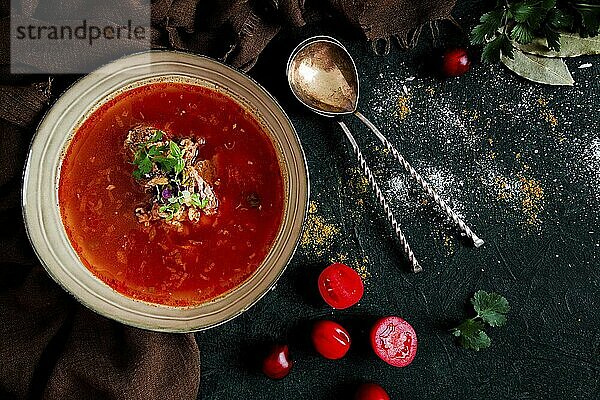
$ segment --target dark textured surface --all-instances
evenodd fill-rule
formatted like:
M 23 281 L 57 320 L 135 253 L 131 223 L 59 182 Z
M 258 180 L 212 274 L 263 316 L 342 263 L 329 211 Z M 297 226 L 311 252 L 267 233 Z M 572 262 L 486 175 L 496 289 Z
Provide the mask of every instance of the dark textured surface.
M 301 39 L 312 33 L 331 33 L 319 29 L 283 35 L 271 44 L 251 74 L 277 97 L 296 126 L 305 149 L 311 176 L 312 201 L 317 210 L 311 222 L 322 222 L 337 232 L 329 241 L 302 245 L 276 288 L 251 310 L 228 324 L 196 335 L 202 352 L 201 399 L 349 399 L 358 382 L 375 381 L 386 387 L 393 399 L 600 399 L 600 188 L 600 106 L 598 102 L 600 63 L 596 57 L 568 60 L 577 84 L 572 88 L 553 88 L 526 82 L 498 66 L 477 65 L 465 77 L 444 81 L 429 73 L 433 50 L 429 38 L 424 37 L 417 49 L 404 53 L 394 49 L 388 57 L 373 57 L 367 45 L 351 37 L 341 38 L 357 60 L 362 85 L 360 107 L 379 126 L 395 145 L 456 208 L 486 243 L 480 250 L 461 245 L 443 217 L 417 193 L 406 189 L 401 170 L 386 158 L 364 128 L 350 121 L 425 270 L 419 275 L 410 274 L 380 210 L 359 176 L 352 154 L 335 122 L 309 113 L 290 96 L 284 78 L 285 55 Z M 490 349 L 474 352 L 458 348 L 447 331 L 468 314 L 467 301 L 478 288 L 506 295 L 512 307 L 507 326 L 488 330 L 493 342 Z M 408 368 L 396 369 L 377 359 L 367 345 L 366 333 L 377 316 L 398 314 L 413 324 L 420 341 L 416 359 Z M 360 304 L 346 311 L 331 311 L 316 294 L 316 276 L 332 259 L 367 269 L 366 292 Z M 311 320 L 331 317 L 347 325 L 354 342 L 346 359 L 327 361 L 313 351 L 308 340 Z M 289 342 L 296 363 L 291 375 L 280 381 L 270 381 L 260 373 L 256 363 L 271 342 Z M 469 28 L 476 15 L 460 18 L 461 13 L 472 12 L 471 4 L 460 3 L 456 12 L 462 25 Z M 441 30 L 458 35 L 448 24 Z M 592 68 L 578 69 L 579 64 L 592 63 Z M 398 113 L 398 97 L 405 106 Z

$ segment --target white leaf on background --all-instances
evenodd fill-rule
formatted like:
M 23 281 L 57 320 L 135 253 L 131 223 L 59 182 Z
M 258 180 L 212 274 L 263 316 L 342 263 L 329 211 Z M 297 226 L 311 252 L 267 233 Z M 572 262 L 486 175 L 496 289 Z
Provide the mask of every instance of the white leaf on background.
M 543 38 L 535 38 L 531 43 L 523 45 L 513 42 L 514 46 L 524 52 L 546 57 L 574 57 L 584 55 L 595 55 L 600 54 L 600 36 L 582 38 L 576 33 L 561 32 L 560 37 L 560 49 L 558 52 L 551 50 L 547 47 L 547 41 Z
M 501 59 L 502 63 L 513 72 L 524 78 L 534 82 L 550 85 L 565 85 L 572 86 L 574 81 L 563 59 L 542 57 L 531 54 L 524 53 L 515 48 L 513 60 L 503 55 Z

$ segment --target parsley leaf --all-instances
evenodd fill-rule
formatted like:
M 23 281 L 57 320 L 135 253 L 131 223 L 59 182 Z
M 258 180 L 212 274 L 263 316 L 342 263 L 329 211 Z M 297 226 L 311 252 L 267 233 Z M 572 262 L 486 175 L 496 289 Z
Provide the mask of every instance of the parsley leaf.
M 199 193 L 194 193 L 190 195 L 191 201 L 191 202 L 194 206 L 202 208 L 202 201 L 200 198 L 200 197 Z
M 490 63 L 499 62 L 501 54 L 503 49 L 505 49 L 507 45 L 512 48 L 508 39 L 505 35 L 500 35 L 490 42 L 486 44 L 483 50 L 482 55 L 482 61 Z
M 521 23 L 517 23 L 513 28 L 510 35 L 512 39 L 521 44 L 529 43 L 535 38 L 534 33 L 531 29 L 528 24 Z
M 484 329 L 486 323 L 492 327 L 498 327 L 504 325 L 507 320 L 506 315 L 510 309 L 507 299 L 496 293 L 489 293 L 480 289 L 475 294 L 471 300 L 471 302 L 477 315 L 475 317 L 464 320 L 459 326 L 450 331 L 457 339 L 458 344 L 466 349 L 478 350 L 491 346 L 491 340 Z
M 560 49 L 560 36 L 559 32 L 553 29 L 548 25 L 546 25 L 543 30 L 547 41 L 548 48 L 554 51 L 559 51 Z
M 177 175 L 182 172 L 185 166 L 185 161 L 183 158 L 179 158 L 173 168 L 174 168 L 175 174 Z
M 560 9 L 555 8 L 549 11 L 548 16 L 548 23 L 552 28 L 556 29 L 560 29 L 571 30 L 574 23 L 574 16 Z
M 580 26 L 579 34 L 584 37 L 591 36 L 596 36 L 600 29 L 600 5 L 592 3 L 593 2 L 588 3 L 584 1 L 574 1 L 573 7 L 576 11 L 576 21 L 578 21 Z
M 136 157 L 136 161 L 134 161 L 138 168 L 133 172 L 134 178 L 140 179 L 146 175 L 151 172 L 153 164 L 150 160 L 147 154 L 144 153 L 138 157 Z
M 207 198 L 202 199 L 199 193 L 192 193 L 188 190 L 181 190 L 177 196 L 172 196 L 167 199 L 167 203 L 159 207 L 159 212 L 169 214 L 166 218 L 167 220 L 171 220 L 174 216 L 181 208 L 183 206 L 200 208 L 200 209 L 204 208 L 208 205 L 209 201 Z
M 577 33 L 582 37 L 595 36 L 600 33 L 600 5 L 597 0 L 506 0 L 504 1 L 490 2 L 490 10 L 481 16 L 479 23 L 472 29 L 470 37 L 471 43 L 484 46 L 482 54 L 482 62 L 500 62 L 501 55 L 512 58 L 513 42 L 524 45 L 530 43 L 537 38 L 546 39 L 549 50 L 560 51 L 560 29 L 572 33 Z
M 137 168 L 133 173 L 134 178 L 139 180 L 143 178 L 152 171 L 153 165 L 156 165 L 160 171 L 166 174 L 174 173 L 176 178 L 183 170 L 185 166 L 185 161 L 183 158 L 183 151 L 176 142 L 169 141 L 167 145 L 159 144 L 163 137 L 164 133 L 157 129 L 153 136 L 145 142 L 141 143 L 135 155 L 133 163 Z
M 471 33 L 471 40 L 473 44 L 483 44 L 490 38 L 494 37 L 499 28 L 502 26 L 502 22 L 504 14 L 502 10 L 493 10 L 483 15 L 480 19 L 480 24 L 476 26 L 473 29 Z
M 489 293 L 479 289 L 471 300 L 471 301 L 478 316 L 492 327 L 496 327 L 504 325 L 507 319 L 505 315 L 510 309 L 507 299 L 496 293 Z
M 481 349 L 489 347 L 491 344 L 491 340 L 484 330 L 483 331 L 484 326 L 483 322 L 471 319 L 467 319 L 456 328 L 451 331 L 453 335 L 457 337 L 460 345 L 465 348 L 477 351 Z
M 535 5 L 528 2 L 520 2 L 513 5 L 511 10 L 515 21 L 519 23 L 527 22 L 537 10 L 537 8 Z

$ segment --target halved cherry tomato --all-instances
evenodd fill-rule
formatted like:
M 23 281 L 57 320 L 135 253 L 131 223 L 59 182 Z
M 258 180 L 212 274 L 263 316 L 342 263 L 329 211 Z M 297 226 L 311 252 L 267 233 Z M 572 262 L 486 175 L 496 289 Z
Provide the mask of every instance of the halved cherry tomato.
M 358 303 L 364 294 L 364 286 L 361 278 L 355 270 L 341 263 L 334 263 L 323 270 L 319 277 L 318 282 L 319 291 L 325 302 L 335 309 L 346 309 Z
M 374 351 L 382 360 L 391 365 L 398 367 L 404 367 L 410 364 L 413 360 L 416 354 L 417 348 L 417 337 L 415 331 L 410 324 L 401 318 L 396 316 L 390 316 L 381 319 L 375 323 L 371 331 L 371 344 Z
M 380 386 L 376 384 L 372 383 L 367 383 L 360 386 L 357 391 L 355 396 L 355 400 L 390 400 L 390 398 L 386 391 Z
M 313 326 L 312 335 L 311 335 L 313 344 L 316 350 L 324 357 L 328 359 L 339 359 L 345 356 L 349 349 L 351 344 L 351 340 L 349 334 L 342 326 L 335 322 L 326 320 L 319 321 Z

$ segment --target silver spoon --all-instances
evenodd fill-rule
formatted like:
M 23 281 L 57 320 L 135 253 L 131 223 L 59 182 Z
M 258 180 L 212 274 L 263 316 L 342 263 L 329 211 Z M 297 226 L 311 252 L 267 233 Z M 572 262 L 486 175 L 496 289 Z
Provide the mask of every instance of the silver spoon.
M 302 42 L 293 51 L 288 61 L 286 73 L 291 90 L 299 101 L 318 114 L 331 117 L 353 114 L 370 129 L 408 173 L 473 243 L 477 248 L 485 242 L 477 236 L 404 158 L 375 126 L 363 115 L 358 111 L 359 85 L 357 69 L 351 56 L 342 44 L 334 38 L 323 36 L 316 36 Z M 386 214 L 388 220 L 394 229 L 414 272 L 418 272 L 422 270 L 387 202 L 367 164 L 353 136 L 344 122 L 337 120 L 351 145 L 361 167 Z

